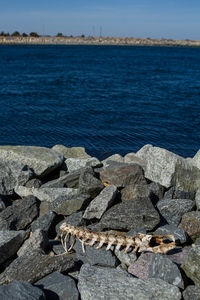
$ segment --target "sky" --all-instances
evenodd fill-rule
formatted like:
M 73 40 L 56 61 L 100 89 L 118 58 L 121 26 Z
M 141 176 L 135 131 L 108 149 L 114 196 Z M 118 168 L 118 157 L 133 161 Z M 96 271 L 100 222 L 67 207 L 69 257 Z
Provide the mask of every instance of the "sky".
M 95 36 L 111 36 L 145 38 L 162 38 L 185 39 L 193 39 L 200 40 L 200 0 L 99 0 L 33 0 L 0 0 L 0 31 L 12 33 L 16 31 L 29 33 L 33 31 L 43 35 L 56 35 L 59 31 L 65 35 L 77 35 Z

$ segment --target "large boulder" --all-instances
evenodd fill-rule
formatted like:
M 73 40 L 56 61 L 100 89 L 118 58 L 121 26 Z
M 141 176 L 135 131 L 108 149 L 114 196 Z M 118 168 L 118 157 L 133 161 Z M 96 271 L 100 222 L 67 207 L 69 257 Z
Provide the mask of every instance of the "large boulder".
M 190 250 L 187 257 L 186 258 L 181 266 L 181 267 L 189 278 L 193 280 L 196 285 L 200 285 L 200 245 L 194 245 Z
M 162 185 L 167 188 L 171 186 L 176 186 L 176 188 L 181 190 L 188 191 L 192 191 L 197 189 L 200 184 L 200 169 L 194 166 L 191 161 L 183 158 L 182 157 L 162 148 L 156 147 L 151 146 L 153 145 L 146 145 L 135 154 L 140 158 L 146 161 L 145 176 L 147 178 Z
M 148 230 L 152 230 L 155 226 L 159 224 L 160 218 L 158 213 L 153 206 L 149 198 L 143 198 L 139 199 L 135 199 L 127 201 L 117 204 L 106 211 L 103 216 L 100 222 L 100 229 L 111 229 L 129 231 L 127 230 L 144 228 Z
M 102 164 L 97 158 L 93 157 L 89 158 L 85 158 L 87 159 L 80 158 L 69 158 L 65 160 L 65 163 L 67 167 L 68 172 L 73 172 L 85 167 L 101 167 L 102 165 Z
M 95 266 L 91 266 L 88 264 L 84 264 L 81 268 L 79 276 L 78 288 L 81 295 L 82 300 L 94 299 L 98 300 L 102 299 L 117 300 L 115 299 L 125 300 L 129 299 L 146 300 L 154 300 L 152 299 L 161 300 L 177 300 L 181 299 L 181 294 L 178 288 L 160 279 L 156 279 L 152 278 L 144 281 L 133 277 L 123 271 L 118 270 L 111 268 L 99 268 Z
M 57 152 L 62 154 L 65 158 L 80 158 L 84 159 L 91 158 L 91 156 L 87 154 L 84 147 L 67 147 L 63 145 L 56 145 L 52 147 L 53 150 Z
M 61 165 L 64 159 L 63 155 L 51 149 L 43 147 L 27 146 L 0 146 L 0 161 L 6 162 L 7 163 L 12 162 L 13 166 L 13 168 L 15 168 L 15 164 L 21 162 L 24 166 L 28 166 L 33 171 L 36 176 L 42 177 L 46 175 Z

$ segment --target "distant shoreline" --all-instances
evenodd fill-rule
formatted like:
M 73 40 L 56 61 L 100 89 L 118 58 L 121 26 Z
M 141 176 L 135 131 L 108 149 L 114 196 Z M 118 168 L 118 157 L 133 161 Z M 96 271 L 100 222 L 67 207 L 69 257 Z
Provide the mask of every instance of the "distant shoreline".
M 200 47 L 200 40 L 186 40 L 164 39 L 139 38 L 113 37 L 53 37 L 49 36 L 31 37 L 24 37 L 0 36 L 0 45 L 111 45 L 134 46 L 159 46 L 190 47 Z

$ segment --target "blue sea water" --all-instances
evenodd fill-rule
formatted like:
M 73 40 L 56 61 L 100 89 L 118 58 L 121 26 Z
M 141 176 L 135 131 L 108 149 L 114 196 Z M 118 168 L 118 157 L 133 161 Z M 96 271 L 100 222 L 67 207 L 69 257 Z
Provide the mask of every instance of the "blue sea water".
M 62 144 L 68 146 L 84 146 L 87 152 L 101 159 L 113 153 L 119 153 L 123 155 L 129 152 L 135 152 L 148 143 L 165 148 L 185 157 L 194 155 L 200 147 L 200 48 L 147 47 L 99 46 L 13 46 L 0 45 L 0 145 L 34 145 L 51 147 L 56 144 Z

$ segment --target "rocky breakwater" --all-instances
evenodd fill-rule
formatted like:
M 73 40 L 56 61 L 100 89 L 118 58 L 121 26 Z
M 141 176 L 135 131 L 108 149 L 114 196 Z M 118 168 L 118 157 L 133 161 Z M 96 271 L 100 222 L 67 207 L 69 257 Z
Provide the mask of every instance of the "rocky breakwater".
M 0 146 L 0 295 L 0 299 L 26 299 L 134 299 L 138 300 L 157 299 L 185 299 L 199 299 L 200 289 L 200 151 L 192 158 L 183 158 L 164 149 L 147 145 L 135 153 L 129 153 L 125 157 L 115 154 L 102 161 L 90 156 L 81 147 L 69 148 L 61 145 L 57 145 L 52 148 L 20 146 Z M 134 236 L 140 233 L 158 235 L 174 235 L 177 247 L 166 254 L 162 254 L 145 251 L 140 253 L 131 250 L 126 254 L 122 246 L 119 250 L 113 244 L 107 252 L 106 243 L 100 248 L 85 246 L 85 253 L 80 242 L 77 238 L 71 253 L 65 253 L 60 241 L 61 235 L 61 227 L 63 223 L 92 230 L 94 232 L 119 233 L 125 236 L 129 235 Z

